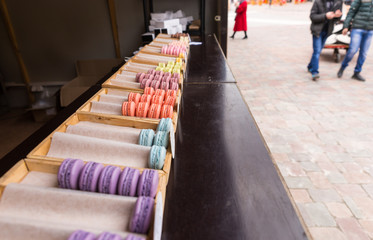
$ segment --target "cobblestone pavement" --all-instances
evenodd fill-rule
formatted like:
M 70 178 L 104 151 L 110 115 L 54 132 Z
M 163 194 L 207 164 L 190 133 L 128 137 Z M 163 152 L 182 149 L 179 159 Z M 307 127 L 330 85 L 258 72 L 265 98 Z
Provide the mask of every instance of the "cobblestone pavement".
M 320 59 L 320 78 L 317 82 L 311 81 L 311 77 L 306 68 L 312 53 L 312 40 L 309 28 L 309 12 L 312 4 L 309 2 L 297 5 L 289 4 L 282 6 L 247 6 L 248 40 L 242 40 L 243 32 L 238 32 L 235 39 L 228 39 L 228 62 L 236 78 L 239 87 L 255 119 L 295 203 L 312 238 L 316 240 L 338 239 L 373 239 L 373 45 L 368 55 L 362 74 L 368 81 L 360 82 L 351 79 L 356 61 L 356 55 L 340 80 L 335 76 L 341 64 L 333 62 L 332 50 L 324 49 Z M 234 12 L 232 8 L 229 13 L 229 34 L 231 36 L 234 22 Z M 342 59 L 345 54 L 344 49 L 341 53 Z

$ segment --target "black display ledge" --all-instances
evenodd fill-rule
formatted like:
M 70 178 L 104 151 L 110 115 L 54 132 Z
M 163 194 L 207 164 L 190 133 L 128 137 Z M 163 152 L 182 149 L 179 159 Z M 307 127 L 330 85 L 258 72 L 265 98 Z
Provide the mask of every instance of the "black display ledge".
M 182 239 L 203 239 L 282 240 L 307 239 L 307 236 L 296 213 L 249 110 L 240 93 L 230 70 L 214 36 L 208 35 L 201 46 L 191 46 L 188 74 L 184 85 L 177 132 L 176 145 L 176 155 L 172 165 L 170 179 L 167 187 L 162 240 Z
M 232 74 L 214 36 L 208 35 L 203 40 L 203 45 L 191 47 L 187 78 L 184 84 L 176 141 L 176 156 L 172 164 L 172 169 L 167 187 L 162 240 L 203 239 L 229 239 L 278 240 L 307 239 L 305 232 L 297 216 L 249 111 L 239 92 Z M 113 71 L 99 81 L 55 117 L 0 160 L 0 174 L 2 175 L 17 162 L 23 158 L 92 96 L 101 89 L 100 84 L 115 72 Z
M 221 50 L 220 46 L 217 42 L 215 35 L 206 35 L 202 37 L 202 45 L 192 45 L 190 48 L 190 56 L 188 56 L 190 60 L 187 66 L 189 74 L 184 83 L 218 83 L 216 82 L 225 83 L 235 83 L 236 81 L 231 71 Z

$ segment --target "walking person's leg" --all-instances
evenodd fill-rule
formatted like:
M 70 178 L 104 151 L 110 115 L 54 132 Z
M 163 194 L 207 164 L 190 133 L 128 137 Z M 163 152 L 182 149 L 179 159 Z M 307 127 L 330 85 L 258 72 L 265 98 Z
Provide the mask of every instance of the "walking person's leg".
M 232 36 L 229 37 L 233 39 L 234 39 L 234 37 L 236 33 L 236 32 L 235 30 Z
M 360 75 L 361 70 L 362 72 L 362 67 L 366 59 L 371 42 L 373 34 L 373 30 L 370 31 L 366 30 L 365 30 L 362 35 L 361 39 L 359 55 L 357 61 L 354 71 L 354 73 L 353 78 L 357 80 L 364 81 L 366 80 Z
M 319 77 L 319 70 L 318 72 L 319 66 L 319 60 L 320 54 L 326 39 L 326 32 L 322 32 L 319 37 L 317 37 L 313 35 L 313 53 L 310 62 L 307 67 L 309 72 L 311 72 L 312 76 L 312 80 L 316 81 Z
M 339 70 L 337 74 L 338 78 L 341 78 L 343 74 L 344 69 L 348 66 L 348 64 L 359 49 L 362 36 L 362 31 L 364 30 L 356 29 L 352 29 L 350 35 L 351 40 L 348 51 L 347 52 Z
M 243 39 L 247 39 L 248 38 L 247 35 L 247 31 L 244 31 L 245 36 L 244 37 Z

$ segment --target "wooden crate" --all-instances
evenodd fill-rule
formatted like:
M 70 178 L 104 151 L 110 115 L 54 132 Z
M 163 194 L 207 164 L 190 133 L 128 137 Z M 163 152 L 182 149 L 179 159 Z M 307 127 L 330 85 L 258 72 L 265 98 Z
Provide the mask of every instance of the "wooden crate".
M 32 159 L 36 159 L 40 161 L 49 161 L 61 163 L 64 159 L 60 158 L 48 157 L 47 154 L 50 148 L 51 143 L 54 132 L 65 132 L 68 125 L 72 125 L 76 124 L 81 121 L 88 121 L 113 125 L 119 126 L 139 128 L 156 130 L 158 122 L 143 121 L 134 119 L 129 119 L 121 120 L 109 117 L 102 116 L 93 114 L 84 114 L 76 113 L 71 116 L 32 150 L 27 156 L 27 158 Z M 161 173 L 166 174 L 166 178 L 168 179 L 171 167 L 172 155 L 170 145 L 167 151 L 166 156 L 163 168 L 162 170 L 156 170 Z M 126 165 L 117 165 L 122 168 Z M 139 170 L 143 170 L 140 167 Z
M 49 173 L 56 174 L 56 179 L 58 171 L 61 162 L 57 161 L 50 161 L 34 159 L 23 159 L 18 162 L 0 178 L 0 200 L 4 190 L 8 184 L 13 183 L 19 183 L 26 177 L 29 172 L 34 171 L 45 173 Z M 158 171 L 159 175 L 159 185 L 158 183 L 157 193 L 160 193 L 162 196 L 162 202 L 163 210 L 165 205 L 166 190 L 167 184 L 167 175 L 160 171 Z M 148 239 L 153 239 L 154 221 L 156 219 L 153 219 L 151 225 L 148 235 Z M 157 201 L 158 198 L 156 198 L 154 209 L 156 209 Z M 142 169 L 140 172 L 144 171 Z
M 124 116 L 95 113 L 90 112 L 92 103 L 94 101 L 99 101 L 101 95 L 105 94 L 108 92 L 108 88 L 103 88 L 98 92 L 77 110 L 77 113 L 93 116 L 97 119 L 97 116 L 103 117 L 107 119 L 114 119 L 117 121 L 121 120 L 124 121 L 130 120 L 133 121 L 137 121 L 145 123 L 158 124 L 160 120 L 160 119 L 145 118 L 139 117 Z M 179 88 L 176 101 L 176 107 L 174 107 L 174 111 L 173 115 L 172 120 L 174 127 L 174 131 L 176 131 L 178 119 L 179 112 L 179 108 L 181 97 L 181 92 Z M 118 88 L 115 89 L 126 91 L 128 91 L 128 89 Z

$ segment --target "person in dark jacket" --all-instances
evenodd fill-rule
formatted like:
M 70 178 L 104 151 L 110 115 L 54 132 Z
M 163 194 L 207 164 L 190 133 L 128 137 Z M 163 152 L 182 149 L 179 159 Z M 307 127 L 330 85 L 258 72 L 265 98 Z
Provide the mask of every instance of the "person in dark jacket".
M 324 46 L 326 40 L 328 36 L 332 33 L 335 23 L 342 15 L 341 9 L 342 9 L 342 0 L 315 0 L 311 9 L 310 17 L 311 21 L 311 30 L 313 37 L 313 53 L 310 61 L 307 67 L 309 72 L 312 74 L 312 80 L 316 81 L 319 77 L 319 59 L 321 51 Z
M 344 70 L 355 54 L 360 48 L 359 54 L 352 78 L 361 81 L 366 81 L 360 74 L 363 65 L 367 56 L 368 51 L 370 46 L 373 34 L 373 4 L 372 0 L 354 0 L 352 4 L 344 22 L 342 34 L 346 35 L 351 22 L 352 22 L 351 33 L 350 32 L 351 41 L 348 50 L 339 70 L 337 74 L 338 77 L 341 78 Z

